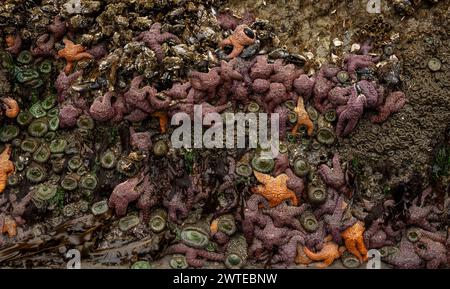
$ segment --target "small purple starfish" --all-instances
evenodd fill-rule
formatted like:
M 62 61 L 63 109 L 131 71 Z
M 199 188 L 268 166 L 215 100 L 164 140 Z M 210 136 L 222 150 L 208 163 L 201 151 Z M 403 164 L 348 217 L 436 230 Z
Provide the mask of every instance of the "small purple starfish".
M 154 51 L 157 58 L 158 62 L 162 62 L 163 58 L 164 58 L 164 54 L 162 50 L 161 44 L 169 40 L 173 40 L 178 43 L 181 42 L 179 38 L 173 34 L 167 32 L 161 33 L 161 23 L 154 23 L 148 31 L 141 32 L 134 40 L 141 41 L 145 43 L 150 49 Z
M 63 102 L 68 95 L 68 92 L 70 87 L 75 80 L 81 75 L 83 71 L 82 70 L 74 72 L 68 76 L 67 76 L 63 70 L 62 70 L 58 76 L 55 83 L 55 87 L 57 91 L 58 97 L 58 101 L 59 103 Z

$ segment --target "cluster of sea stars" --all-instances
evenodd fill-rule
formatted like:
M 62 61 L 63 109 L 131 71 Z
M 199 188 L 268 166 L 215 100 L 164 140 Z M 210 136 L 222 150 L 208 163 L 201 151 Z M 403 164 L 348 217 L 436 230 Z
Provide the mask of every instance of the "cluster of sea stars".
M 276 252 L 270 261 L 277 266 L 289 266 L 296 262 L 300 264 L 309 264 L 315 261 L 322 261 L 316 265 L 324 268 L 341 256 L 343 251 L 348 251 L 361 261 L 366 260 L 367 256 L 367 250 L 363 239 L 364 223 L 344 213 L 347 206 L 346 198 L 342 193 L 348 190 L 344 175 L 339 162 L 339 156 L 335 155 L 332 169 L 324 165 L 320 169 L 320 174 L 324 182 L 328 187 L 328 192 L 326 200 L 320 204 L 311 203 L 304 194 L 304 180 L 293 174 L 288 164 L 283 166 L 284 160 L 278 162 L 278 169 L 274 170 L 274 176 L 254 172 L 256 179 L 262 184 L 253 189 L 254 195 L 248 200 L 242 225 L 247 241 L 252 244 L 249 249 L 249 254 L 257 259 L 266 258 L 268 252 Z M 301 201 L 306 201 L 302 205 L 298 206 Z M 340 249 L 339 245 L 346 245 Z
M 371 78 L 370 69 L 379 59 L 369 54 L 370 46 L 364 45 L 360 54 L 349 54 L 344 58 L 342 67 L 323 66 L 316 75 L 309 76 L 301 69 L 280 59 L 273 61 L 262 55 L 246 61 L 238 56 L 245 47 L 255 42 L 256 34 L 246 25 L 236 25 L 234 33 L 219 45 L 223 48 L 230 45 L 234 48 L 228 56 L 230 61 L 221 61 L 220 66 L 212 68 L 207 72 L 192 71 L 187 82 L 174 84 L 170 89 L 158 92 L 155 87 L 147 84 L 144 76 L 135 76 L 126 90 L 121 92 L 113 90 L 98 94 L 90 104 L 85 98 L 72 99 L 71 87 L 84 72 L 80 70 L 72 73 L 74 63 L 83 59 L 102 58 L 106 49 L 101 45 L 88 49 L 65 38 L 66 24 L 57 17 L 47 33 L 40 36 L 31 50 L 33 55 L 40 57 L 60 57 L 65 59 L 67 65 L 59 74 L 55 84 L 60 105 L 60 127 L 65 128 L 74 126 L 81 114 L 89 115 L 97 122 L 140 122 L 151 116 L 159 118 L 161 133 L 166 132 L 168 117 L 182 111 L 192 117 L 194 104 L 202 104 L 204 113 L 225 111 L 231 103 L 234 108 L 241 106 L 248 108 L 252 101 L 267 112 L 280 114 L 280 135 L 284 138 L 288 124 L 288 109 L 283 105 L 287 100 L 295 103 L 296 122 L 290 130 L 295 136 L 303 125 L 310 137 L 314 131 L 314 125 L 305 108 L 305 103 L 312 100 L 314 106 L 321 114 L 334 109 L 338 117 L 336 129 L 338 136 L 345 136 L 353 130 L 366 109 L 374 109 L 379 113 L 371 117 L 371 122 L 383 122 L 391 114 L 400 110 L 405 103 L 405 95 L 398 91 L 386 93 L 381 85 Z M 332 166 L 322 164 L 317 170 L 326 187 L 326 199 L 319 204 L 310 202 L 304 193 L 305 181 L 292 172 L 287 154 L 278 156 L 272 175 L 254 171 L 254 177 L 259 184 L 251 189 L 253 195 L 247 200 L 242 212 L 238 211 L 235 216 L 249 245 L 249 257 L 262 261 L 272 254 L 270 261 L 277 266 L 288 266 L 295 262 L 307 265 L 316 261 L 319 268 L 329 266 L 346 251 L 361 262 L 367 259 L 367 248 L 383 248 L 395 244 L 399 236 L 390 225 L 384 225 L 382 217 L 365 226 L 365 220 L 349 214 L 349 205 L 352 194 L 337 154 L 333 157 Z M 135 203 L 143 219 L 147 221 L 152 208 L 161 203 L 167 209 L 169 221 L 180 225 L 197 203 L 208 199 L 214 190 L 207 185 L 206 173 L 196 166 L 188 176 L 183 167 L 172 168 L 161 174 L 157 183 L 147 168 L 115 186 L 108 200 L 108 206 L 119 216 L 126 215 L 130 203 Z M 416 239 L 404 233 L 398 251 L 386 257 L 386 262 L 398 267 L 438 267 L 446 262 L 448 240 L 431 223 L 437 215 L 443 213 L 432 206 L 425 206 L 423 200 L 420 205 L 416 202 L 409 208 L 406 221 L 399 225 L 404 232 L 411 227 L 415 228 Z M 0 214 L 0 230 L 10 236 L 16 235 L 16 224 L 23 224 L 22 214 L 33 196 L 29 193 L 19 203 L 14 196 L 10 196 L 11 210 Z M 161 33 L 161 25 L 155 22 L 149 30 L 141 33 L 135 38 L 153 50 L 159 63 L 165 58 L 161 44 L 167 41 L 182 42 L 178 37 L 170 33 Z M 223 261 L 224 255 L 190 247 L 183 244 L 176 244 L 168 248 L 167 253 L 185 254 L 188 264 L 194 267 L 203 267 L 203 259 Z M 220 194 L 233 193 L 236 179 L 234 159 L 227 159 L 227 170 L 218 178 L 221 182 L 216 189 Z M 134 149 L 148 153 L 153 144 L 149 132 L 137 132 L 130 127 L 129 142 Z M 9 158 L 11 150 L 8 146 L 0 156 L 0 194 L 3 190 L 8 176 L 15 169 Z M 9 37 L 7 41 L 10 53 L 16 54 L 22 44 L 20 37 Z M 223 248 L 230 240 L 230 236 L 216 231 L 211 234 Z M 8 106 L 5 112 L 6 117 L 16 117 L 14 103 L 5 98 L 1 101 Z M 54 53 L 54 43 L 62 39 L 64 48 Z M 219 214 L 237 206 L 237 196 L 233 195 L 234 201 Z
M 349 54 L 345 56 L 342 68 L 324 65 L 316 76 L 310 79 L 304 79 L 305 83 L 308 81 L 314 82 L 313 91 L 314 106 L 319 112 L 324 113 L 329 110 L 335 109 L 338 117 L 336 132 L 338 136 L 343 136 L 347 135 L 354 130 L 359 120 L 366 109 L 371 109 L 377 111 L 378 115 L 371 116 L 371 121 L 375 123 L 383 122 L 392 114 L 399 111 L 406 102 L 405 93 L 398 91 L 387 93 L 382 85 L 377 82 L 370 73 L 370 69 L 374 67 L 379 58 L 368 54 L 371 48 L 369 43 L 365 43 L 361 49 L 362 54 Z

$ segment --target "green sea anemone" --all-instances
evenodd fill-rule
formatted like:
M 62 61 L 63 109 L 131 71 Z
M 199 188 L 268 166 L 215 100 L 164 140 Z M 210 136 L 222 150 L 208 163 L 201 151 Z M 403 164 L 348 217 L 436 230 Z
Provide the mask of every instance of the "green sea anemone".
M 42 102 L 41 105 L 43 109 L 48 110 L 49 110 L 55 106 L 56 102 L 56 96 L 52 94 L 52 95 L 47 96 Z
M 309 165 L 303 160 L 299 158 L 296 158 L 293 163 L 293 170 L 296 175 L 300 177 L 303 177 L 307 176 L 310 170 Z
M 48 126 L 51 131 L 56 131 L 59 127 L 59 117 L 57 116 L 53 116 L 55 117 L 51 117 L 48 121 Z
M 307 135 L 307 129 L 305 125 L 302 125 L 298 127 L 296 134 L 298 137 L 303 138 Z
M 305 230 L 306 231 L 310 233 L 314 232 L 319 228 L 319 224 L 315 216 L 310 212 L 306 212 L 301 215 L 300 220 L 302 226 Z
M 271 172 L 274 167 L 275 162 L 274 161 L 272 158 L 269 158 L 265 156 L 256 155 L 252 160 L 252 165 L 253 169 L 259 172 L 263 173 L 267 173 Z
M 77 169 L 76 174 L 79 176 L 83 176 L 88 173 L 88 168 L 85 166 L 81 166 Z
M 296 135 L 295 135 L 290 132 L 289 131 L 286 135 L 286 140 L 290 143 L 295 143 L 297 139 Z
M 310 185 L 308 189 L 308 201 L 312 204 L 317 206 L 322 204 L 326 201 L 327 195 L 327 194 L 324 188 L 312 185 Z
M 101 157 L 100 160 L 101 166 L 106 169 L 110 169 L 114 167 L 116 162 L 116 158 L 114 154 L 111 150 L 107 150 Z
M 296 123 L 298 119 L 298 117 L 297 113 L 293 112 L 294 111 L 290 111 L 288 114 L 288 121 L 291 123 Z
M 78 178 L 73 175 L 69 174 L 69 175 L 64 176 L 61 182 L 61 187 L 65 190 L 70 191 L 75 190 L 78 186 Z
M 225 254 L 226 254 L 225 265 L 228 269 L 239 269 L 243 267 L 246 263 L 248 256 L 248 245 L 246 239 L 243 235 L 239 234 L 233 236 L 228 243 Z
M 184 269 L 188 268 L 188 266 L 187 261 L 185 256 L 180 254 L 174 254 L 176 255 L 172 255 L 169 262 L 170 267 L 174 269 Z
M 33 156 L 33 160 L 34 160 L 39 163 L 45 163 L 49 160 L 51 152 L 47 144 L 43 143 L 34 153 Z
M 72 202 L 71 204 L 67 204 L 67 205 L 63 207 L 63 215 L 66 217 L 72 217 L 76 212 L 76 208 L 74 204 Z
M 236 224 L 234 218 L 231 214 L 227 214 L 220 216 L 218 219 L 218 230 L 230 236 L 236 232 Z
M 52 140 L 50 144 L 50 151 L 53 153 L 62 153 L 64 152 L 67 145 L 67 140 L 66 140 L 62 138 L 58 138 L 53 140 Z
M 379 248 L 378 250 L 380 254 L 380 257 L 383 258 L 387 257 L 389 254 L 388 248 L 386 247 L 381 247 L 383 248 Z
M 306 107 L 308 108 L 306 109 L 309 116 L 312 121 L 314 121 L 318 120 L 319 116 L 319 115 L 318 111 L 311 106 L 308 106 L 310 107 Z
M 23 111 L 20 111 L 16 118 L 17 123 L 22 126 L 26 126 L 30 124 L 33 118 L 32 114 L 30 112 L 26 110 L 21 110 Z
M 30 107 L 29 111 L 35 119 L 36 118 L 40 118 L 46 116 L 46 111 L 42 106 L 40 102 L 37 102 Z
M 55 139 L 56 135 L 56 132 L 52 131 L 50 131 L 46 133 L 44 137 L 44 139 L 46 142 L 50 142 Z
M 345 251 L 342 256 L 341 259 L 343 265 L 347 268 L 351 268 L 351 269 L 359 267 L 361 263 L 360 262 L 358 258 L 354 255 L 350 253 L 347 251 Z
M 68 166 L 70 170 L 74 171 L 78 169 L 83 163 L 83 162 L 80 156 L 76 155 L 77 156 L 74 156 L 68 160 Z
M 65 163 L 64 154 L 52 154 L 50 158 L 50 163 L 52 166 L 52 171 L 56 173 L 60 173 L 64 168 Z
M 317 135 L 316 137 L 318 142 L 322 144 L 331 145 L 336 141 L 336 137 L 334 131 L 329 128 L 323 127 L 317 131 Z
M 335 110 L 329 110 L 325 112 L 324 117 L 326 121 L 330 122 L 334 122 L 337 118 L 337 114 Z
M 71 138 L 72 139 L 68 139 L 68 143 L 65 150 L 65 153 L 69 155 L 79 154 L 80 152 L 81 144 L 77 139 Z
M 15 79 L 18 83 L 22 84 L 22 89 L 25 90 L 25 89 L 30 92 L 32 99 L 37 97 L 38 93 L 37 89 L 41 87 L 44 83 L 43 83 L 42 79 L 39 78 L 39 74 L 36 70 L 28 68 L 23 68 L 16 66 L 14 69 L 14 73 Z
M 41 184 L 36 188 L 32 198 L 33 203 L 34 203 L 37 208 L 41 208 L 52 199 L 55 198 L 56 195 L 58 191 L 56 185 L 50 184 Z
M 43 181 L 46 177 L 46 173 L 44 168 L 36 164 L 31 164 L 26 170 L 26 179 L 31 182 L 34 183 L 39 183 Z
M 86 115 L 81 115 L 77 120 L 77 126 L 81 129 L 90 130 L 94 128 L 94 122 L 92 118 L 90 116 Z
M 140 220 L 138 216 L 134 215 L 129 215 L 120 219 L 118 223 L 119 229 L 124 232 L 129 230 L 136 226 L 140 223 Z
M 3 68 L 7 70 L 12 70 L 14 67 L 14 61 L 10 53 L 7 52 L 3 50 L 0 50 L 0 63 Z
M 140 260 L 142 261 L 138 261 L 132 264 L 131 269 L 150 269 L 152 268 L 151 264 L 147 261 Z
M 419 229 L 415 228 L 411 228 L 407 230 L 406 235 L 409 241 L 414 243 L 420 240 L 420 239 L 422 235 Z
M 284 101 L 284 105 L 290 110 L 294 110 L 296 106 L 294 102 L 295 101 L 289 100 L 285 102 Z
M 225 264 L 227 268 L 232 269 L 237 268 L 241 268 L 244 262 L 244 261 L 238 254 L 232 253 L 226 257 Z
M 254 113 L 259 112 L 260 108 L 260 107 L 256 102 L 252 101 L 250 102 L 249 103 L 247 109 L 249 112 L 253 112 Z
M 48 109 L 47 116 L 50 118 L 58 117 L 59 113 L 59 111 L 58 107 L 53 107 L 55 108 L 51 108 L 49 111 Z
M 181 238 L 184 243 L 189 246 L 197 248 L 204 248 L 209 243 L 209 239 L 207 233 L 202 230 L 201 229 L 194 226 L 188 226 L 181 231 Z
M 20 181 L 20 179 L 18 175 L 16 174 L 12 174 L 8 176 L 7 181 L 8 186 L 16 186 Z
M 39 66 L 39 72 L 44 73 L 42 74 L 47 74 L 51 72 L 52 70 L 52 65 L 51 61 L 47 60 L 45 60 L 41 62 Z
M 288 146 L 286 144 L 282 143 L 280 143 L 279 146 L 279 153 L 283 154 L 288 152 Z
M 428 61 L 428 65 L 427 63 L 429 69 L 434 72 L 440 70 L 442 65 L 440 60 L 436 58 L 432 58 Z
M 97 216 L 100 215 L 105 214 L 109 209 L 108 205 L 107 200 L 103 200 L 98 202 L 97 202 L 92 205 L 91 210 L 93 214 Z
M 0 127 L 0 141 L 4 142 L 8 142 L 18 136 L 19 132 L 20 131 L 18 127 L 14 125 L 2 125 L 4 126 Z
M 166 227 L 167 223 L 167 212 L 163 209 L 156 209 L 151 215 L 149 219 L 149 226 L 151 230 L 155 233 L 159 233 L 163 231 Z
M 17 57 L 17 62 L 18 62 L 22 64 L 28 64 L 33 60 L 33 56 L 32 55 L 29 51 L 24 50 L 22 51 L 21 51 Z
M 343 84 L 349 81 L 350 77 L 347 71 L 339 71 L 337 74 L 337 78 L 340 83 Z
M 319 150 L 321 147 L 321 145 L 318 141 L 314 140 L 311 144 L 311 148 L 314 150 Z
M 246 177 L 250 177 L 252 175 L 253 171 L 250 165 L 241 163 L 243 164 L 238 164 L 236 167 L 236 173 L 241 176 Z
M 45 135 L 48 131 L 48 124 L 46 120 L 44 119 L 36 119 L 35 121 L 34 119 L 28 127 L 28 132 L 31 136 L 36 137 L 41 137 Z
M 163 140 L 158 140 L 153 146 L 153 153 L 157 156 L 163 156 L 167 154 L 168 152 L 168 147 L 167 143 Z
M 96 187 L 98 183 L 98 181 L 95 175 L 91 174 L 85 174 L 80 180 L 80 187 L 84 188 L 85 189 L 94 190 Z

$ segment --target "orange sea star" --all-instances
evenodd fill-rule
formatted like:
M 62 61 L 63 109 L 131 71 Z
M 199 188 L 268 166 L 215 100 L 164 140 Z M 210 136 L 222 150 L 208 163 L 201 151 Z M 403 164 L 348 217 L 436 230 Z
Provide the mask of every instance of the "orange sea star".
M 20 109 L 18 104 L 17 101 L 10 97 L 2 97 L 0 100 L 1 101 L 5 104 L 6 108 L 5 115 L 9 118 L 15 118 L 18 114 Z
M 346 229 L 341 235 L 343 237 L 347 250 L 358 258 L 361 262 L 368 259 L 367 254 L 367 250 L 364 243 L 363 234 L 365 230 L 364 224 L 361 222 L 356 222 L 354 225 Z
M 68 74 L 70 73 L 73 67 L 73 62 L 76 61 L 87 58 L 91 59 L 95 57 L 94 56 L 84 51 L 86 50 L 83 46 L 79 44 L 75 44 L 71 41 L 67 39 L 62 40 L 66 46 L 62 49 L 58 51 L 58 56 L 62 57 L 66 59 L 67 63 L 64 69 L 64 73 Z
M 162 111 L 157 111 L 153 113 L 152 112 L 152 116 L 157 117 L 159 120 L 160 127 L 160 131 L 161 133 L 165 133 L 167 131 L 168 117 L 167 113 Z
M 312 135 L 314 127 L 314 125 L 305 109 L 304 104 L 303 98 L 299 96 L 297 103 L 297 105 L 294 110 L 297 114 L 297 122 L 293 128 L 292 129 L 292 134 L 295 135 L 298 133 L 298 128 L 302 125 L 306 127 L 307 134 L 310 136 Z
M 326 240 L 327 240 L 323 247 L 320 251 L 316 252 L 312 251 L 306 247 L 303 247 L 303 250 L 307 258 L 313 261 L 323 261 L 315 265 L 319 268 L 325 268 L 332 264 L 334 261 L 340 257 L 345 250 L 344 246 L 340 248 L 338 244 L 330 240 L 332 236 L 327 236 Z M 303 257 L 299 259 L 304 259 Z
M 1 229 L 1 233 L 7 233 L 10 238 L 16 236 L 17 234 L 17 225 L 14 219 L 8 216 L 7 215 L 4 219 L 2 228 Z
M 221 48 L 227 45 L 233 46 L 233 50 L 228 56 L 230 59 L 239 56 L 242 51 L 245 47 L 245 46 L 250 45 L 254 43 L 256 39 L 255 33 L 246 25 L 239 25 L 235 30 L 232 35 L 225 39 L 220 43 Z
M 289 178 L 286 174 L 281 174 L 275 177 L 254 171 L 254 174 L 257 180 L 263 184 L 252 188 L 253 193 L 260 194 L 266 198 L 269 202 L 270 207 L 274 207 L 278 205 L 285 200 L 290 199 L 293 205 L 298 206 L 298 201 L 297 197 L 293 191 L 288 188 L 286 183 Z
M 4 150 L 0 155 L 0 192 L 1 194 L 4 190 L 6 186 L 8 176 L 14 172 L 14 166 L 13 162 L 9 160 L 11 153 L 11 145 L 7 144 L 5 149 Z

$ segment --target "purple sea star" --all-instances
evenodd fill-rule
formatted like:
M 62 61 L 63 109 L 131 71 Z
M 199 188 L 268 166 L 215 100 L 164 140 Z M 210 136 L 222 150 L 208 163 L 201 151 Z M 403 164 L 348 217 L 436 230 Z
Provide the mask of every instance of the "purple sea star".
M 114 189 L 109 198 L 108 202 L 108 206 L 112 209 L 114 209 L 117 216 L 122 216 L 126 214 L 127 210 L 128 204 L 138 199 L 143 192 L 137 189 L 138 184 L 142 181 L 144 175 L 140 174 L 140 175 L 129 179 L 117 185 Z
M 344 173 L 341 167 L 339 154 L 335 153 L 332 160 L 332 169 L 325 164 L 320 165 L 318 171 L 323 181 L 329 186 L 333 188 L 342 193 L 349 193 L 349 188 L 347 187 Z
M 378 108 L 379 114 L 371 117 L 371 122 L 376 123 L 380 123 L 384 121 L 392 114 L 399 111 L 405 104 L 406 102 L 406 97 L 404 93 L 399 91 L 395 91 L 397 92 L 393 92 L 387 96 L 385 102 L 382 106 Z
M 81 76 L 83 72 L 82 70 L 78 71 L 75 72 L 67 76 L 63 70 L 62 70 L 58 76 L 55 83 L 55 87 L 57 91 L 58 97 L 58 102 L 60 103 L 64 101 L 69 94 L 69 90 L 74 81 Z
M 141 32 L 134 40 L 144 42 L 150 49 L 154 51 L 157 58 L 158 62 L 162 62 L 163 58 L 164 58 L 164 54 L 162 50 L 161 44 L 168 40 L 172 40 L 178 43 L 181 42 L 179 38 L 173 34 L 167 32 L 161 33 L 161 23 L 154 23 L 148 31 Z
M 336 127 L 336 133 L 338 137 L 341 137 L 349 134 L 356 126 L 364 111 L 364 108 L 366 104 L 366 97 L 362 94 L 357 95 L 355 90 L 353 91 L 351 96 L 347 104 L 343 110 L 339 113 L 338 121 Z
M 130 126 L 130 142 L 131 146 L 141 151 L 146 151 L 147 153 L 150 149 L 152 145 L 151 137 L 149 132 L 135 132 L 134 128 Z
M 224 255 L 219 253 L 211 252 L 205 250 L 188 247 L 187 245 L 181 243 L 170 246 L 167 250 L 165 254 L 185 254 L 188 265 L 193 267 L 200 268 L 204 266 L 204 259 L 212 261 L 218 261 L 220 262 L 224 261 L 225 257 Z
M 67 128 L 75 126 L 78 116 L 80 116 L 82 112 L 82 110 L 73 106 L 72 104 L 66 104 L 61 107 L 59 113 L 60 128 Z
M 406 236 L 403 236 L 400 242 L 399 247 L 397 252 L 384 258 L 383 261 L 394 266 L 395 268 L 404 269 L 417 269 L 422 267 L 424 263 L 420 257 L 415 251 L 414 244 L 409 241 Z
M 109 91 L 109 92 L 96 98 L 92 104 L 91 104 L 89 112 L 90 112 L 90 116 L 95 120 L 104 122 L 109 120 L 113 118 L 115 114 L 115 111 L 111 104 L 111 99 L 114 95 L 114 92 Z
M 40 36 L 39 36 L 34 47 L 31 50 L 32 55 L 36 57 L 44 57 L 55 56 L 56 54 L 53 50 L 55 40 L 53 36 L 49 34 L 44 34 Z

